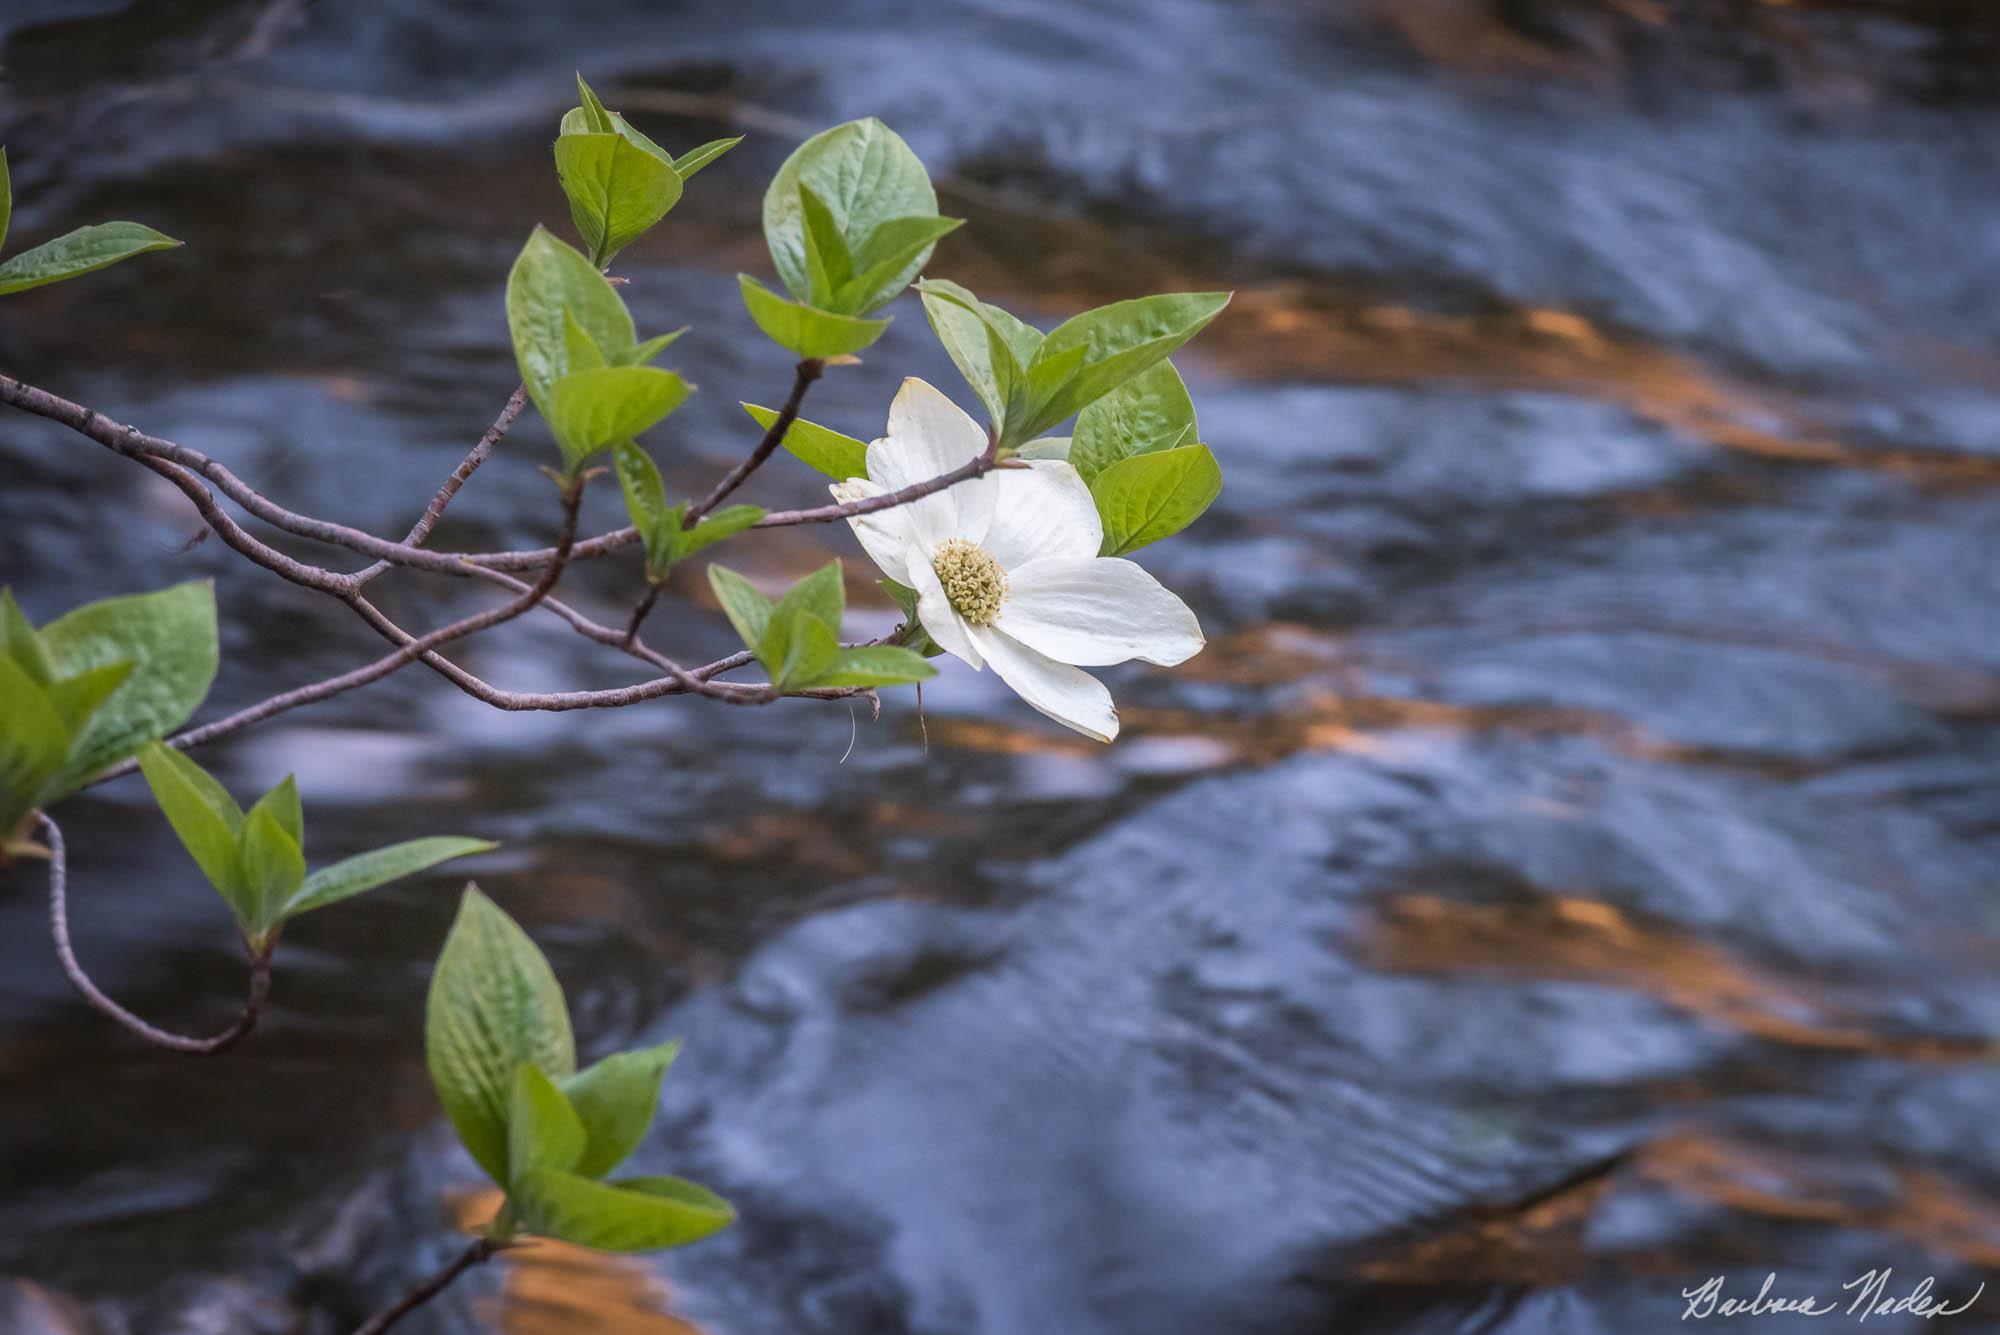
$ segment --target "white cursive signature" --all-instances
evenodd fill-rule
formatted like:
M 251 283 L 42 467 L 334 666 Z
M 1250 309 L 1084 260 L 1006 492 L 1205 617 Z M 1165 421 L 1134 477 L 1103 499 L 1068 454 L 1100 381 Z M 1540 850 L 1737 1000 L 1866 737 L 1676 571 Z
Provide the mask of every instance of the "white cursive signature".
M 1686 1304 L 1681 1320 L 1704 1320 L 1712 1316 L 1753 1316 L 1771 1314 L 1818 1316 L 1844 1314 L 1864 1323 L 1872 1316 L 1912 1315 L 1925 1319 L 1958 1315 L 1968 1310 L 1984 1292 L 1983 1281 L 1969 1298 L 1954 1306 L 1947 1299 L 1933 1296 L 1934 1276 L 1926 1276 L 1904 1296 L 1893 1296 L 1887 1291 L 1893 1273 L 1891 1269 L 1872 1270 L 1840 1286 L 1854 1296 L 1844 1303 L 1815 1295 L 1777 1296 L 1771 1293 L 1777 1281 L 1775 1272 L 1768 1273 L 1754 1298 L 1724 1297 L 1725 1278 L 1715 1275 L 1696 1288 L 1681 1291 Z

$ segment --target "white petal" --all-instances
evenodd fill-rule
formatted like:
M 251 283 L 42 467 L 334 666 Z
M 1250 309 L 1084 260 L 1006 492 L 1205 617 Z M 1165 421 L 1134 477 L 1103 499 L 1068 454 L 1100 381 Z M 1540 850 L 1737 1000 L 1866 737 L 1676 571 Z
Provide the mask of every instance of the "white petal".
M 1137 564 L 1120 558 L 1046 558 L 1034 561 L 1009 572 L 1007 598 L 994 627 L 1027 646 L 1061 662 L 1085 666 L 1109 665 L 1134 658 L 1169 666 L 1185 661 L 1203 648 L 1204 640 L 1195 616 L 1185 603 Z
M 900 490 L 956 470 L 976 458 L 986 449 L 987 435 L 982 427 L 942 393 L 922 380 L 907 378 L 891 406 L 887 434 L 868 446 L 867 463 L 870 478 L 890 490 Z M 985 534 L 994 502 L 990 489 L 972 481 L 909 503 L 913 530 L 930 550 L 946 538 L 961 537 L 977 543 Z
M 1043 557 L 1095 557 L 1102 543 L 1101 521 L 1087 486 L 1071 466 L 1061 461 L 1034 462 L 1026 469 L 1005 468 L 989 475 L 995 487 L 994 514 L 982 545 L 1008 571 Z
M 1036 710 L 1072 729 L 1108 743 L 1120 730 L 1117 715 L 1108 691 L 1100 682 L 1080 669 L 1050 659 L 992 627 L 974 627 L 969 630 L 1000 678 Z
M 904 551 L 910 542 L 909 524 L 902 506 L 849 518 L 848 522 L 868 555 L 889 578 L 905 585 L 909 582 Z M 841 503 L 883 495 L 884 487 L 868 479 L 857 478 L 830 485 L 830 492 Z
M 906 563 L 911 578 L 907 582 L 919 595 L 918 618 L 925 630 L 940 648 L 959 657 L 976 669 L 984 668 L 984 658 L 970 636 L 968 627 L 951 605 L 927 555 L 913 545 L 907 550 Z

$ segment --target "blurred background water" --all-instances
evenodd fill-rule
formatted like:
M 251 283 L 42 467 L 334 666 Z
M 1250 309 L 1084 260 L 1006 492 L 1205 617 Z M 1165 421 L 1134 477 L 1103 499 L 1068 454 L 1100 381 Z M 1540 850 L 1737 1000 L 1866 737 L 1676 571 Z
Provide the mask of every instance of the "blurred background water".
M 527 229 L 565 219 L 547 148 L 576 69 L 669 148 L 749 134 L 621 264 L 642 330 L 695 324 L 674 355 L 703 391 L 653 442 L 672 488 L 701 488 L 755 436 L 734 401 L 775 402 L 789 371 L 739 308 L 733 274 L 765 271 L 756 208 L 769 173 L 812 128 L 876 113 L 910 139 L 967 225 L 930 267 L 1037 319 L 1156 289 L 1235 287 L 1237 302 L 1181 359 L 1228 483 L 1208 517 L 1143 559 L 1201 613 L 1210 647 L 1183 669 L 1112 672 L 1127 733 L 1108 749 L 1059 731 L 962 667 L 871 721 L 835 704 L 738 711 L 672 700 L 603 715 L 498 715 L 416 668 L 202 752 L 239 794 L 298 769 L 315 862 L 412 834 L 457 830 L 506 841 L 471 870 L 552 954 L 588 1050 L 686 1036 L 643 1167 L 712 1182 L 744 1216 L 710 1243 L 637 1262 L 544 1246 L 491 1265 L 406 1324 L 411 1331 L 1178 1335 L 1182 1332 L 1636 1332 L 1680 1328 L 1681 1292 L 1712 1276 L 1830 1298 L 1870 1267 L 1962 1300 L 2000 1264 L 2000 940 L 1992 913 L 2000 814 L 2000 16 L 1983 0 L 1104 0 L 913 5 L 14 0 L 0 7 L 0 129 L 14 169 L 16 246 L 101 217 L 138 217 L 190 245 L 0 306 L 0 367 L 215 455 L 280 500 L 383 533 L 400 532 L 514 385 L 499 290 Z M 0 884 L 0 1330 L 342 1332 L 442 1258 L 490 1200 L 441 1125 L 421 1060 L 421 997 L 462 877 L 433 876 L 299 923 L 280 951 L 275 1013 L 239 1053 L 206 1063 L 141 1048 L 68 993 L 47 945 L 40 877 Z M 88 598 L 214 577 L 227 657 L 206 717 L 373 658 L 379 644 L 343 610 L 234 559 L 160 481 L 41 420 L 0 417 L 0 573 L 38 621 Z M 215 1027 L 240 996 L 242 964 L 220 908 L 131 780 L 66 803 L 81 953 L 112 992 L 162 1023 Z M 546 435 L 528 422 L 478 477 L 438 536 L 450 548 L 547 541 Z M 809 417 L 868 437 L 904 373 L 969 399 L 908 298 L 883 343 L 816 389 Z M 463 651 L 468 667 L 518 690 L 621 682 L 619 659 L 532 618 Z M 855 630 L 894 623 L 846 533 L 815 528 L 732 546 L 731 561 L 775 582 L 848 556 Z M 695 572 L 674 582 L 653 638 L 692 662 L 733 648 Z M 405 576 L 380 586 L 407 625 L 483 605 L 476 589 Z M 573 597 L 610 617 L 631 602 L 637 567 L 621 557 L 575 571 Z M 774 465 L 745 499 L 812 504 L 817 478 Z M 2000 1288 L 1938 1328 L 2000 1328 Z M 1729 1328 L 1824 1329 L 1825 1320 L 1767 1315 Z M 598 488 L 587 524 L 620 524 L 615 489 Z

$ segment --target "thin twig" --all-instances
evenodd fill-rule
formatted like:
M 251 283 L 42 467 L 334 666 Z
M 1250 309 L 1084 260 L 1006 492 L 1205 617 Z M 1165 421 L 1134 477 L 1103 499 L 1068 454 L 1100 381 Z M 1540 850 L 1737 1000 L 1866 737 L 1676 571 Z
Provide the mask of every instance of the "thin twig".
M 796 364 L 794 384 L 779 413 L 750 454 L 727 473 L 705 497 L 687 510 L 682 521 L 682 529 L 692 529 L 734 491 L 770 457 L 795 421 L 807 390 L 823 373 L 825 362 L 816 358 L 806 358 Z
M 625 644 L 636 644 L 643 623 L 656 604 L 664 585 L 658 581 L 649 581 L 647 590 L 635 606 L 629 617 L 624 634 Z
M 187 1037 L 158 1028 L 119 1005 L 100 989 L 81 967 L 72 945 L 68 923 L 66 846 L 59 827 L 45 812 L 38 815 L 48 851 L 51 932 L 59 961 L 68 979 L 92 1007 L 154 1045 L 192 1055 L 216 1055 L 233 1047 L 252 1031 L 267 1001 L 271 982 L 270 959 L 275 940 L 252 953 L 249 990 L 240 1015 L 226 1029 L 208 1038 Z
M 525 384 L 520 384 L 512 392 L 495 420 L 439 488 L 422 514 L 405 537 L 404 545 L 420 548 L 454 497 L 499 443 L 525 408 L 528 398 Z M 395 564 L 384 557 L 351 577 L 353 585 L 357 588 L 366 584 Z
M 410 1287 L 398 1301 L 372 1317 L 355 1331 L 353 1335 L 380 1335 L 403 1317 L 428 1302 L 471 1267 L 484 1263 L 502 1247 L 492 1239 L 483 1236 L 475 1239 L 445 1266 Z

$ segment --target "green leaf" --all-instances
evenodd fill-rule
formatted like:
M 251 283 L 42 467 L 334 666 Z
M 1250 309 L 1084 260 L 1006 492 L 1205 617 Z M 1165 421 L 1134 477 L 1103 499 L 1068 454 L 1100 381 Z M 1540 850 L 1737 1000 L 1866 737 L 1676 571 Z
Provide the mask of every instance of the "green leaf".
M 38 634 L 55 678 L 75 677 L 115 661 L 133 663 L 132 673 L 94 714 L 72 749 L 50 800 L 77 787 L 105 767 L 129 757 L 142 743 L 163 737 L 187 720 L 206 695 L 219 663 L 216 611 L 212 585 L 206 580 L 185 583 L 153 593 L 107 599 L 85 605 L 42 627 Z
M 298 892 L 306 876 L 306 865 L 300 845 L 285 829 L 269 795 L 251 808 L 244 821 L 238 848 L 240 898 L 250 910 L 245 924 L 254 944 L 260 944 L 269 928 L 281 919 L 283 906 Z
M 638 344 L 621 356 L 617 365 L 642 366 L 649 364 L 666 348 L 672 344 L 688 331 L 689 326 L 683 326 L 679 329 L 648 339 Z
M 674 558 L 674 543 L 686 505 L 675 507 L 669 505 L 660 473 L 648 454 L 634 442 L 624 441 L 615 446 L 614 465 L 629 517 L 644 543 L 649 574 L 656 577 L 663 574 Z
M 583 123 L 591 133 L 604 133 L 613 131 L 614 119 L 578 71 L 576 78 Z
M 655 1118 L 661 1081 L 682 1046 L 678 1040 L 653 1047 L 611 1055 L 562 1082 L 561 1089 L 587 1129 L 587 1147 L 570 1169 L 584 1177 L 600 1178 L 625 1160 L 639 1144 Z
M 855 354 L 878 340 L 890 323 L 889 319 L 871 320 L 837 314 L 781 298 L 748 275 L 738 275 L 744 302 L 755 323 L 773 342 L 805 358 L 826 358 Z
M 524 1174 L 510 1194 L 530 1232 L 603 1251 L 640 1252 L 685 1245 L 710 1235 L 734 1221 L 735 1212 L 723 1198 L 695 1184 L 671 1177 L 641 1177 L 614 1183 L 597 1182 L 573 1173 L 538 1171 Z
M 793 293 L 803 302 L 841 314 L 852 314 L 839 305 L 837 295 L 852 274 L 853 260 L 837 223 L 827 205 L 809 185 L 801 183 L 799 189 L 807 265 L 808 291 Z
M 947 280 L 925 280 L 917 286 L 926 314 L 942 345 L 986 407 L 992 424 L 1005 436 L 1012 420 L 1025 410 L 1027 382 L 1022 362 L 1033 356 L 1041 335 L 997 307 L 979 301 L 969 290 Z
M 125 220 L 83 227 L 21 253 L 0 264 L 0 295 L 25 290 L 92 272 L 145 252 L 177 247 L 184 244 L 149 227 Z
M 763 640 L 772 612 L 772 605 L 767 598 L 738 573 L 718 564 L 711 564 L 708 569 L 710 583 L 721 607 L 746 646 L 755 652 Z
M 0 655 L 0 698 L 8 706 L 0 712 L 0 842 L 14 836 L 27 814 L 41 804 L 47 785 L 63 764 L 71 740 L 57 709 L 41 685 L 34 681 L 11 656 Z
M 1199 440 L 1195 411 L 1182 379 L 1169 360 L 1161 362 L 1081 411 L 1067 457 L 1087 483 L 1107 466 L 1132 455 L 1176 448 Z
M 281 826 L 291 838 L 303 848 L 303 815 L 294 775 L 289 775 L 259 800 L 255 807 L 269 807 L 278 819 Z
M 553 383 L 545 414 L 572 474 L 589 457 L 654 426 L 684 402 L 693 388 L 675 373 L 651 367 L 620 366 L 574 372 Z
M 837 480 L 867 476 L 866 442 L 796 417 L 780 443 L 790 453 L 818 471 Z M 767 432 L 781 414 L 776 410 L 743 402 L 742 407 Z
M 679 199 L 683 182 L 671 164 L 649 153 L 618 132 L 562 135 L 554 148 L 559 179 L 570 206 L 573 221 L 596 266 L 607 265 L 616 254 L 660 221 Z
M 692 530 L 679 527 L 686 506 L 677 509 L 671 536 L 671 560 L 680 560 L 751 527 L 764 517 L 765 509 L 754 505 L 731 505 L 706 515 Z
M 915 258 L 919 265 L 928 258 L 938 240 L 963 225 L 964 220 L 934 216 L 892 218 L 878 225 L 855 252 L 851 262 L 854 272 L 839 285 L 834 295 L 834 309 L 857 314 L 868 314 L 901 293 L 908 280 L 896 281 Z
M 731 149 L 742 142 L 743 136 L 736 136 L 708 141 L 673 161 L 674 170 L 684 181 Z
M 34 628 L 19 607 L 9 588 L 0 587 L 0 653 L 9 657 L 35 682 L 46 685 L 53 679 L 53 668 Z
M 521 929 L 474 886 L 469 885 L 434 972 L 427 1001 L 426 1044 L 428 1066 L 445 1111 L 467 1150 L 496 1183 L 508 1183 L 508 1119 L 516 1070 L 525 1062 L 560 1080 L 575 1070 L 574 1045 L 562 992 L 545 958 Z
M 150 742 L 137 752 L 138 763 L 161 811 L 197 865 L 248 931 L 253 928 L 258 906 L 243 885 L 238 854 L 239 835 L 246 824 L 241 811 L 220 784 L 188 758 L 156 742 Z
M 1230 292 L 1164 294 L 1114 303 L 1082 313 L 1049 332 L 1036 355 L 1036 363 L 1049 362 L 1080 346 L 1087 351 L 1084 363 L 1053 396 L 1039 403 L 1031 425 L 1021 424 L 1023 441 L 1071 415 L 1164 360 L 1202 329 L 1230 302 Z
M 842 621 L 844 610 L 843 562 L 836 558 L 799 580 L 781 597 L 773 611 L 773 617 L 787 617 L 801 611 L 810 613 L 837 630 Z
M 837 630 L 844 614 L 844 590 L 841 562 L 836 559 L 795 583 L 772 609 L 767 625 L 756 648 L 761 661 L 775 684 L 782 690 L 790 680 L 804 680 L 823 670 L 838 647 Z M 822 638 L 807 622 L 816 619 L 827 632 Z
M 11 185 L 6 155 L 4 147 L 0 147 L 0 245 L 4 245 L 11 218 Z
M 125 661 L 117 661 L 75 676 L 51 681 L 43 688 L 49 701 L 53 704 L 72 743 L 107 698 L 130 677 L 136 665 Z
M 805 685 L 820 687 L 870 687 L 912 683 L 936 676 L 938 671 L 919 653 L 905 647 L 890 645 L 875 645 L 839 650 L 828 667 Z
M 526 1061 L 516 1068 L 509 1107 L 508 1126 L 508 1173 L 510 1182 L 539 1169 L 563 1173 L 573 1168 L 586 1149 L 587 1133 L 578 1112 L 546 1073 Z
M 1100 471 L 1090 486 L 1105 530 L 1101 555 L 1121 555 L 1183 530 L 1204 512 L 1218 495 L 1222 484 L 1220 468 L 1208 446 L 1198 444 L 1132 455 Z
M 549 398 L 554 384 L 572 371 L 590 369 L 571 365 L 569 319 L 574 319 L 607 364 L 615 364 L 637 343 L 633 322 L 620 297 L 586 257 L 543 228 L 536 227 L 508 275 L 506 303 L 510 333 L 524 383 L 545 418 L 549 413 Z
M 604 368 L 608 364 L 603 353 L 587 331 L 569 310 L 563 311 L 566 359 L 571 373 Z
M 840 649 L 837 632 L 818 616 L 802 611 L 793 614 L 784 624 L 787 628 L 780 652 L 769 653 L 771 631 L 767 630 L 767 651 L 764 664 L 772 671 L 774 685 L 781 690 L 799 689 L 813 683 L 834 664 Z M 772 626 L 777 628 L 779 613 L 774 610 Z
M 311 873 L 284 909 L 284 916 L 290 917 L 352 897 L 452 859 L 489 851 L 499 846 L 491 841 L 459 836 L 434 836 L 400 842 L 341 860 Z
M 849 255 L 858 254 L 872 233 L 891 219 L 937 216 L 936 196 L 924 167 L 904 141 L 879 120 L 871 118 L 842 124 L 811 138 L 791 154 L 773 179 L 763 201 L 763 227 L 775 267 L 784 285 L 796 296 L 807 300 L 811 291 L 800 184 L 807 185 L 829 210 Z M 908 285 L 929 258 L 931 247 L 926 245 L 871 291 L 861 295 L 841 314 L 856 314 L 879 308 Z

